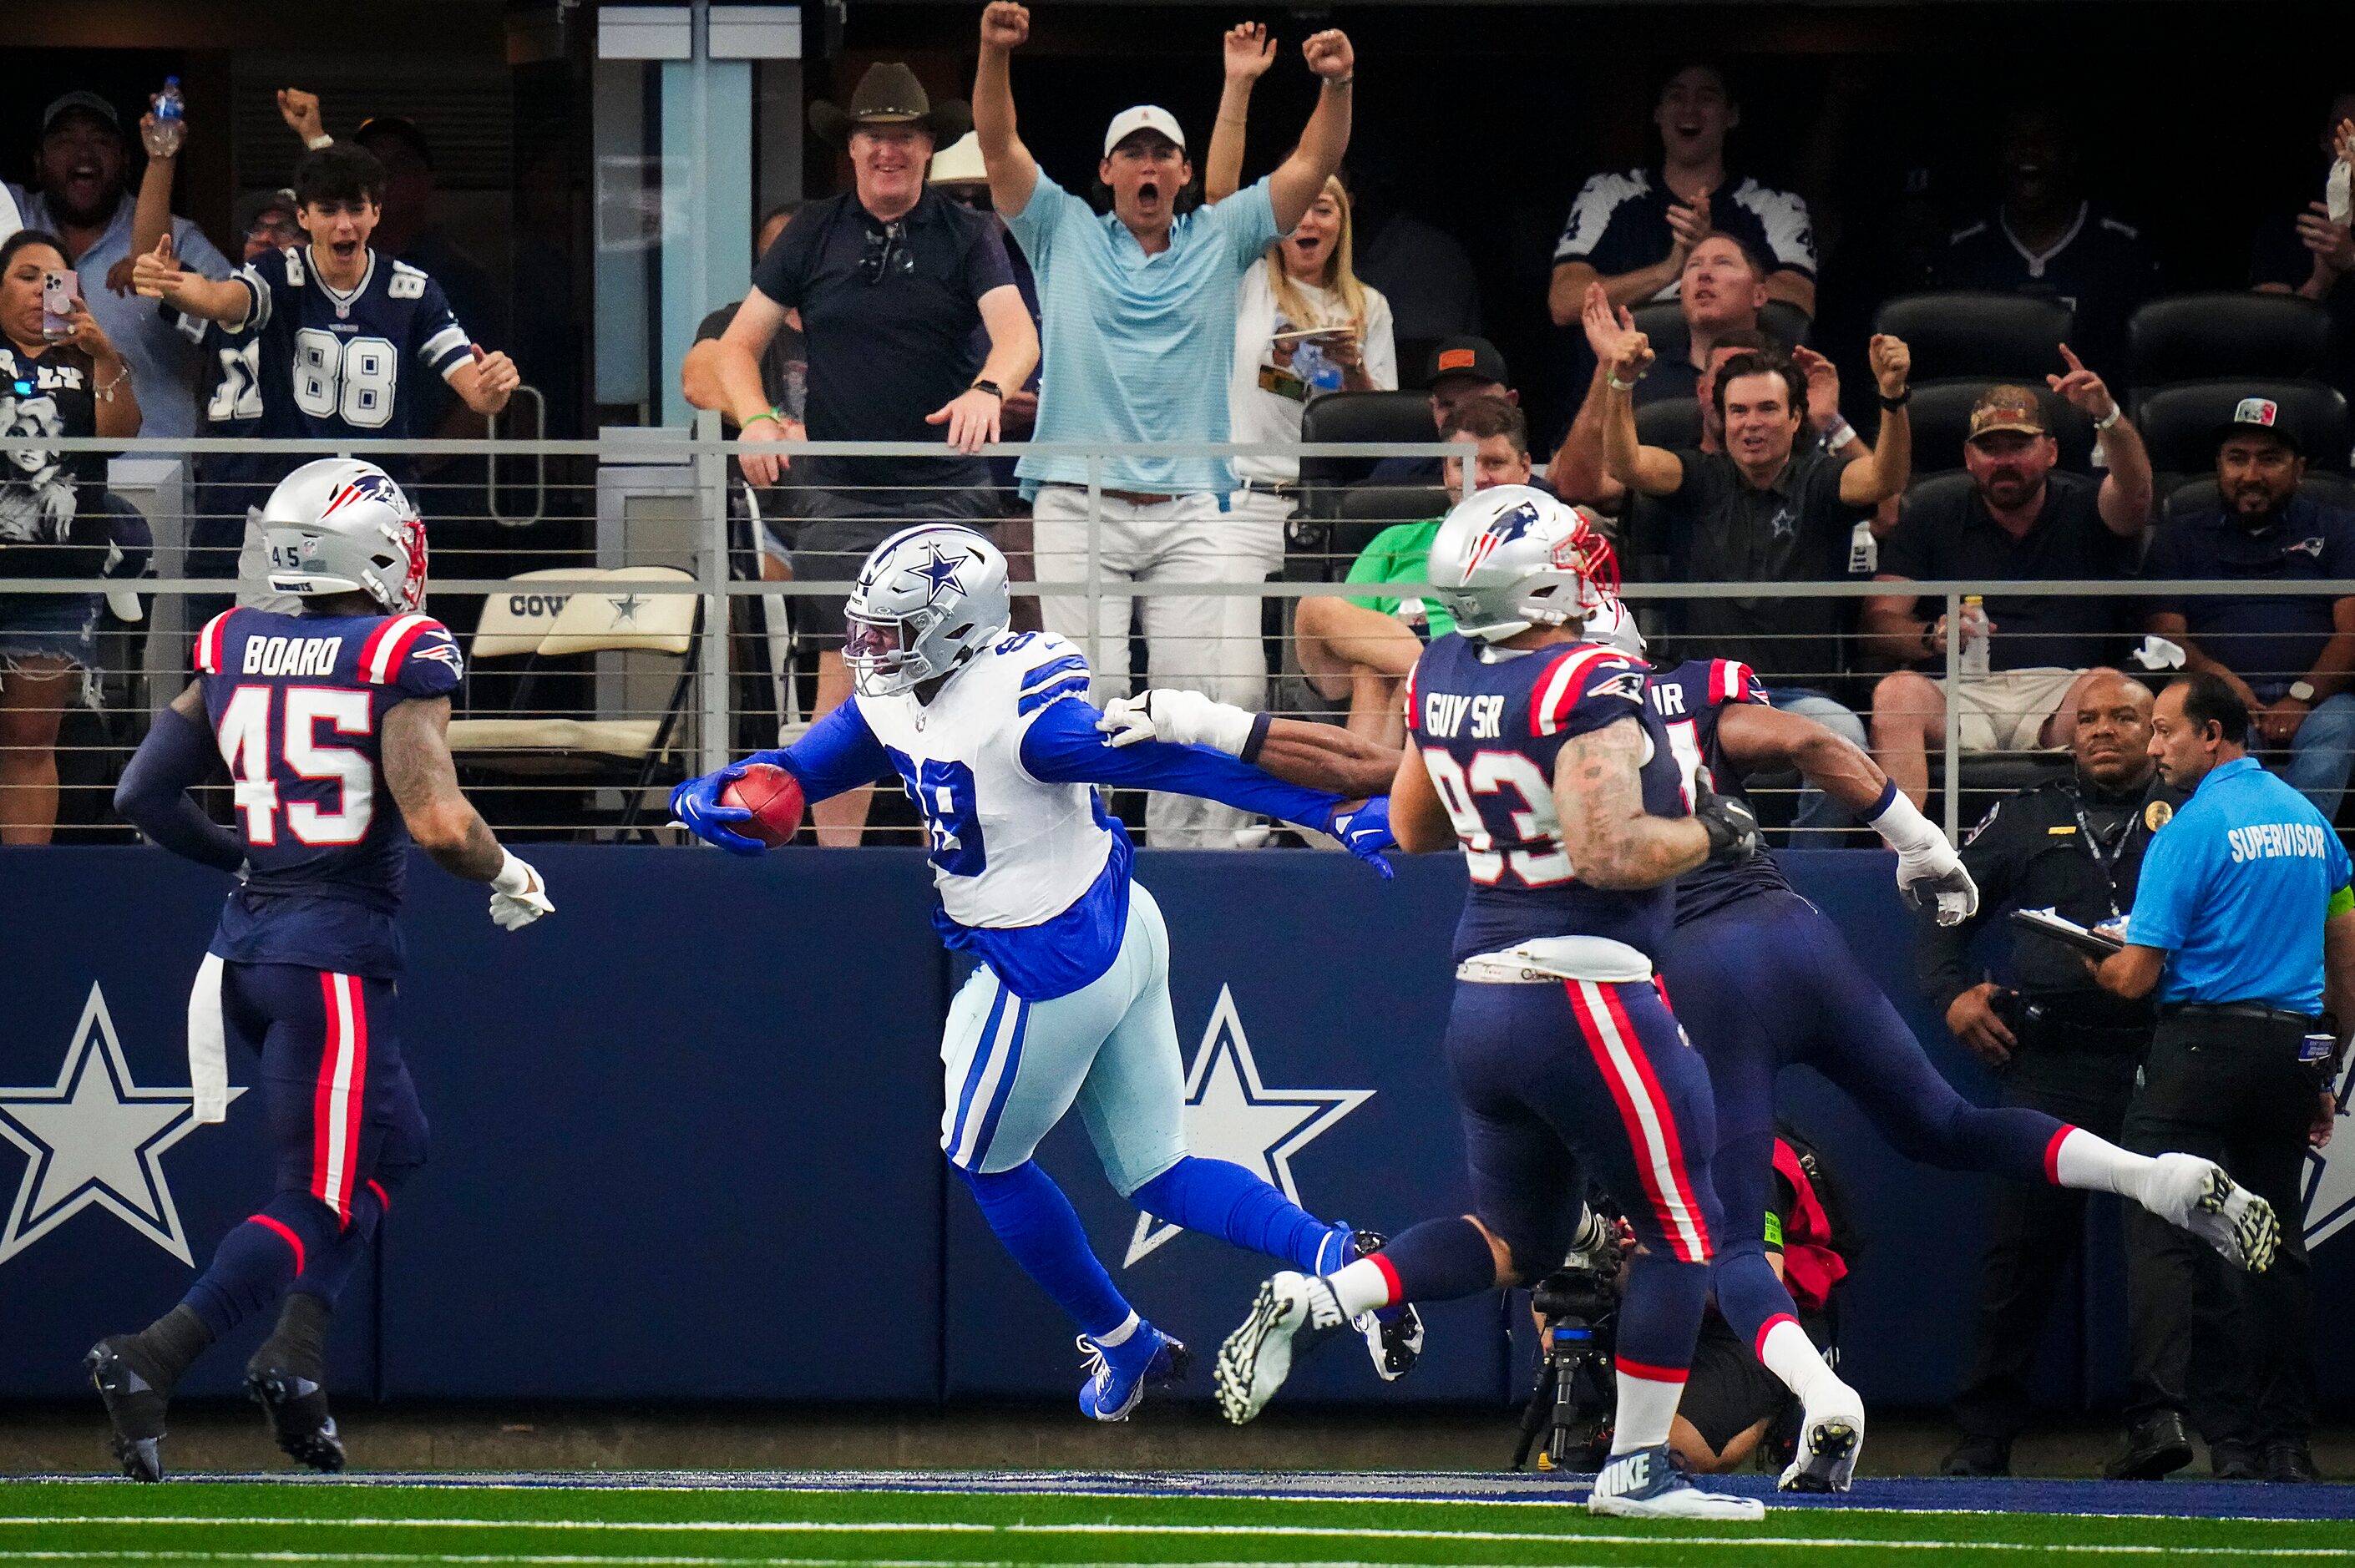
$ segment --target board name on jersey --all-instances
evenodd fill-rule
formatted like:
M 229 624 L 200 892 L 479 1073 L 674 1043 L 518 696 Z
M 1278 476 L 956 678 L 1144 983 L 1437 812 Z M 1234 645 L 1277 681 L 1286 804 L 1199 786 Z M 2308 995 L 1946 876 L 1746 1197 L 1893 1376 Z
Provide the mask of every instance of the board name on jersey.
M 244 645 L 241 670 L 245 674 L 330 676 L 335 674 L 342 637 L 274 637 L 249 639 Z
M 1470 721 L 1469 738 L 1477 739 L 1499 738 L 1506 700 L 1502 694 L 1462 695 L 1431 692 L 1424 696 L 1425 733 L 1436 738 L 1452 738 L 1460 732 L 1468 715 Z

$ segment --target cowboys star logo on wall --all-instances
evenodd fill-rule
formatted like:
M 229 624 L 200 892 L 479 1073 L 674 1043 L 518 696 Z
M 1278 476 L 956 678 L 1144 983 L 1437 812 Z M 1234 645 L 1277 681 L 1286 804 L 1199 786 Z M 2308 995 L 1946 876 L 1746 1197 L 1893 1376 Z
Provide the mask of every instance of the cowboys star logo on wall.
M 2327 1149 L 2309 1151 L 2302 1218 L 2304 1238 L 2310 1250 L 2355 1223 L 2355 1134 L 2340 1127 Z M 2348 1096 L 2355 1086 L 2355 1064 L 2351 1064 L 2337 1086 L 2339 1120 L 2349 1120 Z
M 5 1230 L 0 1230 L 0 1263 L 5 1263 L 93 1204 L 106 1210 L 184 1264 L 192 1264 L 191 1254 L 160 1162 L 160 1156 L 195 1128 L 192 1088 L 141 1087 L 133 1083 L 101 987 L 94 981 L 54 1086 L 0 1087 L 0 1135 L 28 1158 Z M 231 1102 L 246 1091 L 231 1087 Z
M 1228 989 L 1223 986 L 1188 1075 L 1184 1111 L 1188 1149 L 1192 1155 L 1229 1161 L 1263 1177 L 1296 1205 L 1300 1201 L 1289 1159 L 1376 1094 L 1370 1089 L 1269 1088 L 1262 1082 L 1259 1068 Z M 1130 1267 L 1181 1232 L 1181 1228 L 1140 1213 L 1123 1266 Z

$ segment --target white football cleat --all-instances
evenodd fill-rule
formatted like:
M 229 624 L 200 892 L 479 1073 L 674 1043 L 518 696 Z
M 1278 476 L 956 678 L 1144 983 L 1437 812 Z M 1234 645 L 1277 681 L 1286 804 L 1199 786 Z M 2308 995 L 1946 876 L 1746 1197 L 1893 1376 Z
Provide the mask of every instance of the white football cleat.
M 1255 1417 L 1282 1386 L 1293 1363 L 1295 1337 L 1305 1331 L 1336 1330 L 1347 1320 L 1334 1294 L 1324 1279 L 1284 1270 L 1262 1284 L 1247 1320 L 1228 1337 L 1220 1349 L 1214 1378 L 1218 1404 L 1230 1423 L 1241 1425 Z
M 1701 1491 L 1673 1463 L 1667 1445 L 1611 1457 L 1597 1476 L 1589 1498 L 1589 1510 L 1595 1515 L 1646 1519 L 1681 1519 L 1727 1522 L 1762 1520 L 1765 1510 L 1757 1499 Z
M 1781 1490 L 1813 1493 L 1849 1492 L 1865 1434 L 1865 1414 L 1860 1399 L 1849 1386 L 1835 1377 L 1827 1377 L 1828 1387 L 1818 1387 L 1817 1402 L 1806 1408 L 1795 1458 L 1782 1474 L 1777 1486 Z
M 2280 1224 L 2268 1202 L 2240 1186 L 2214 1161 L 2186 1153 L 2170 1153 L 2157 1155 L 2158 1193 L 2147 1205 L 2152 1213 L 2207 1242 L 2232 1266 L 2261 1273 L 2272 1265 L 2280 1245 Z

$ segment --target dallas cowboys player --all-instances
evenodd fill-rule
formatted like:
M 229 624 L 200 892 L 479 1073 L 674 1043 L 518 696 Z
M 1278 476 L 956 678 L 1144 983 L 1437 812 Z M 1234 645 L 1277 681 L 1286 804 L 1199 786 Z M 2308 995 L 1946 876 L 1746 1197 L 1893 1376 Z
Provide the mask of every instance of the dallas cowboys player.
M 1400 762 L 1391 798 L 1393 831 L 1409 852 L 1462 845 L 1472 884 L 1455 944 L 1458 969 L 1445 1048 L 1462 1113 L 1476 1212 L 1414 1225 L 1376 1255 L 1320 1277 L 1282 1272 L 1263 1286 L 1250 1317 L 1221 1347 L 1216 1373 L 1221 1408 L 1236 1423 L 1254 1417 L 1289 1373 L 1295 1335 L 1401 1302 L 1459 1298 L 1538 1277 L 1565 1255 L 1582 1164 L 1620 1201 L 1644 1245 L 1630 1266 L 1617 1337 L 1617 1405 L 1612 1453 L 1590 1496 L 1596 1513 L 1737 1520 L 1761 1517 L 1757 1501 L 1701 1492 L 1671 1465 L 1668 1439 L 1700 1322 L 1720 1224 L 1708 1164 L 1714 1134 L 1707 1076 L 1653 978 L 1672 917 L 1671 879 L 1710 860 L 1748 860 L 1760 842 L 1746 807 L 1706 795 L 1689 806 L 1640 662 L 1582 640 L 1581 625 L 1616 582 L 1608 547 L 1578 514 L 1542 493 L 1513 485 L 1483 491 L 1451 512 L 1433 542 L 1427 570 L 1459 629 L 1426 648 L 1406 688 L 1412 745 Z
M 265 389 L 268 434 L 280 437 L 353 439 L 426 437 L 427 401 L 402 366 L 411 361 L 443 377 L 471 409 L 487 417 L 500 411 L 520 377 L 506 354 L 475 351 L 436 281 L 415 266 L 378 256 L 369 245 L 387 177 L 382 164 L 363 148 L 340 143 L 305 154 L 295 168 L 296 217 L 309 242 L 262 255 L 220 282 L 179 270 L 172 263 L 169 234 L 133 264 L 133 286 L 142 296 L 163 299 L 186 315 L 216 322 L 234 331 L 258 326 L 263 334 L 262 370 L 286 395 Z M 387 471 L 404 482 L 414 471 L 414 459 L 387 460 Z
M 954 1003 L 944 1032 L 943 1149 L 1007 1251 L 1077 1323 L 1091 1371 L 1078 1395 L 1082 1412 L 1101 1421 L 1125 1420 L 1147 1383 L 1183 1375 L 1188 1350 L 1139 1317 L 1096 1259 L 1069 1200 L 1031 1158 L 1039 1142 L 1076 1103 L 1107 1174 L 1121 1193 L 1155 1217 L 1311 1268 L 1337 1268 L 1379 1241 L 1309 1216 L 1251 1171 L 1186 1151 L 1180 1054 L 1167 989 L 1167 936 L 1153 896 L 1132 878 L 1133 847 L 1091 787 L 1101 783 L 1192 793 L 1329 832 L 1388 875 L 1382 802 L 1349 809 L 1338 797 L 1286 785 L 1216 752 L 1158 744 L 1114 749 L 1098 730 L 1085 660 L 1060 637 L 1004 633 L 1011 614 L 1004 556 L 973 530 L 930 524 L 896 533 L 868 557 L 847 605 L 845 652 L 857 694 L 794 744 L 680 785 L 672 810 L 698 835 L 741 854 L 762 849 L 730 827 L 750 816 L 719 798 L 751 761 L 783 766 L 812 801 L 896 774 L 927 819 L 943 939 L 982 961 Z M 1420 1319 L 1395 1316 L 1360 1325 L 1382 1376 L 1401 1376 L 1420 1351 Z
M 223 1119 L 226 1036 L 257 1052 L 277 1160 L 276 1194 L 229 1234 L 181 1303 L 142 1332 L 102 1339 L 85 1361 L 109 1414 L 116 1456 L 133 1479 L 160 1480 L 167 1405 L 175 1383 L 203 1351 L 285 1293 L 276 1329 L 249 1361 L 247 1384 L 287 1454 L 322 1471 L 341 1469 L 345 1456 L 323 1389 L 329 1313 L 398 1188 L 424 1160 L 426 1126 L 400 1053 L 396 981 L 403 963 L 397 922 L 410 839 L 452 874 L 491 885 L 490 916 L 511 931 L 552 910 L 538 872 L 503 849 L 459 789 L 444 736 L 461 658 L 446 629 L 421 612 L 427 573 L 422 524 L 397 484 L 368 463 L 330 459 L 306 464 L 276 487 L 263 509 L 272 590 L 305 599 L 301 616 L 234 609 L 210 620 L 196 641 L 196 681 L 159 715 L 117 787 L 116 810 L 159 845 L 242 878 L 224 907 L 189 1003 L 191 1068 L 199 1120 Z M 211 821 L 186 791 L 226 759 L 239 822 L 235 832 Z

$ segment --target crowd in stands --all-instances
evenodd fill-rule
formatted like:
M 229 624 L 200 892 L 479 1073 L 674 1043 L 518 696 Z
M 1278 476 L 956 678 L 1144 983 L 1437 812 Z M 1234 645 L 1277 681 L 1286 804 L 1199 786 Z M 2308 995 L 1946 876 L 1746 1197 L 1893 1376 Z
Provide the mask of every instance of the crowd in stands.
M 1255 23 L 1221 39 L 1225 88 L 1208 137 L 1152 104 L 1114 117 L 1092 168 L 1043 169 L 1018 132 L 1014 57 L 1029 37 L 1028 8 L 1002 0 L 982 9 L 972 104 L 932 96 L 907 65 L 880 63 L 809 118 L 850 170 L 840 193 L 763 214 L 743 298 L 708 316 L 679 373 L 685 395 L 746 442 L 730 491 L 761 576 L 838 583 L 881 537 L 913 519 L 949 518 L 993 532 L 1042 593 L 1023 612 L 1087 649 L 1102 696 L 1142 675 L 1248 705 L 1326 706 L 1355 729 L 1394 740 L 1399 682 L 1443 617 L 1415 593 L 1262 600 L 1245 593 L 1130 592 L 1132 585 L 1241 584 L 1286 575 L 1412 585 L 1436 515 L 1468 483 L 1535 482 L 1592 511 L 1615 538 L 1630 582 L 1749 585 L 1640 604 L 1662 654 L 1742 658 L 1780 703 L 1869 746 L 1911 797 L 1927 799 L 1953 706 L 1966 753 L 2053 752 L 2068 744 L 2074 694 L 2151 634 L 2150 659 L 2222 673 L 2254 705 L 2261 737 L 2301 789 L 2335 811 L 2355 757 L 2355 606 L 2281 589 L 2350 574 L 2348 392 L 2355 383 L 2355 243 L 2342 206 L 2323 198 L 2254 235 L 2244 310 L 2163 297 L 2151 247 L 2087 185 L 2069 119 L 2049 104 L 2015 105 L 1995 136 L 1997 199 L 1914 265 L 1867 344 L 1811 343 L 1819 312 L 1816 227 L 1806 201 L 1743 166 L 1741 104 L 1724 69 L 1691 62 L 1665 76 L 1652 109 L 1656 157 L 1588 177 L 1568 207 L 1545 292 L 1585 388 L 1562 428 L 1531 431 L 1504 353 L 1487 339 L 1463 248 L 1406 211 L 1380 167 L 1352 165 L 1354 49 L 1337 29 L 1286 44 Z M 0 386 L 0 426 L 41 433 L 479 435 L 517 379 L 496 290 L 434 220 L 434 156 L 418 125 L 380 116 L 336 143 L 314 96 L 289 89 L 278 101 L 311 183 L 241 199 L 226 246 L 169 210 L 179 137 L 136 126 L 148 155 L 134 193 L 123 114 L 103 97 L 69 90 L 43 114 L 35 185 L 0 196 L 0 224 L 36 237 L 3 281 L 16 391 Z M 331 217 L 360 207 L 407 302 L 400 356 L 428 368 L 378 408 L 353 366 L 325 408 L 263 417 L 263 392 L 293 374 L 284 310 Z M 44 752 L 101 610 L 99 600 L 0 597 L 0 839 L 45 837 Z M 1294 443 L 1338 439 L 1430 440 L 1473 451 L 1346 466 L 1283 455 L 996 459 L 978 450 L 993 440 Z M 189 569 L 227 580 L 255 566 L 251 510 L 275 474 L 265 459 L 202 458 Z M 94 493 L 59 526 L 44 485 L 104 486 L 77 461 L 0 471 L 0 544 L 114 545 Z M 1307 71 L 1316 106 L 1270 175 L 1244 182 L 1254 89 L 1271 70 Z M 847 698 L 839 598 L 794 596 L 795 636 L 815 653 L 815 715 Z M 1257 831 L 1222 806 L 1156 797 L 1146 812 L 1153 843 L 1249 843 Z M 2132 577 L 2281 583 L 2234 596 L 2061 597 L 1998 585 Z M 1943 597 L 1808 598 L 1776 585 L 1842 579 L 1973 581 L 1994 590 L 1950 627 Z M 798 439 L 939 441 L 943 458 L 792 457 L 758 449 Z M 73 337 L 40 338 L 40 275 L 71 267 L 82 283 Z M 2355 154 L 2355 93 L 2330 104 L 2315 181 Z M 817 808 L 820 842 L 859 842 L 870 803 L 854 793 Z M 1805 799 L 1797 826 L 1840 829 L 1837 807 Z M 28 552 L 0 548 L 0 575 L 32 570 Z M 1947 691 L 1950 640 L 1966 673 Z

